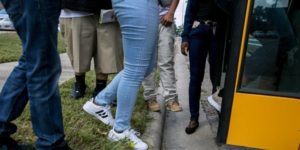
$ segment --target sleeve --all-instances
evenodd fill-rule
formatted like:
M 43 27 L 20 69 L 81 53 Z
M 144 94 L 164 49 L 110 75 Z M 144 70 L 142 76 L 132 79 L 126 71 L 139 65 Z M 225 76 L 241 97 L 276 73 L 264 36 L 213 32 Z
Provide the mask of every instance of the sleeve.
M 189 34 L 192 28 L 193 23 L 195 16 L 194 8 L 193 5 L 195 5 L 195 1 L 198 1 L 196 0 L 188 0 L 188 2 L 185 16 L 184 23 L 184 29 L 181 36 L 182 38 L 182 42 L 188 42 L 189 36 Z

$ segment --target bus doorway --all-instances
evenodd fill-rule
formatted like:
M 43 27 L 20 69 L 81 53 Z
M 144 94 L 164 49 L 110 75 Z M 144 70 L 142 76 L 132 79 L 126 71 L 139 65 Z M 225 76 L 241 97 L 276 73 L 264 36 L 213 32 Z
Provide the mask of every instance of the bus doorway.
M 223 143 L 228 144 L 262 149 L 295 150 L 299 149 L 300 141 L 300 36 L 300 8 L 299 0 L 236 0 L 234 6 L 232 25 L 230 37 L 231 41 L 229 62 L 225 80 L 223 100 L 218 132 L 218 140 Z

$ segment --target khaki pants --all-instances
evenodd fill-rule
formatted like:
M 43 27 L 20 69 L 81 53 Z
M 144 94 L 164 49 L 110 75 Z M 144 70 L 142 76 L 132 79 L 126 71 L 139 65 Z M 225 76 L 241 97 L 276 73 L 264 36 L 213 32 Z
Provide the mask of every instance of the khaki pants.
M 177 100 L 178 95 L 176 89 L 176 83 L 174 67 L 174 53 L 175 33 L 176 29 L 175 24 L 170 25 L 172 26 L 166 27 L 161 24 L 159 24 L 159 30 L 158 45 L 157 62 L 157 66 L 160 71 L 160 77 L 161 83 L 163 90 L 163 95 L 165 102 L 168 102 L 173 100 Z M 144 98 L 147 102 L 147 100 L 156 99 L 157 93 L 156 88 L 155 75 L 156 71 L 156 67 L 154 67 L 153 71 L 150 75 L 146 77 L 143 83 L 144 89 Z
M 64 39 L 67 51 L 69 57 L 75 73 L 84 73 L 90 70 L 91 63 L 92 57 L 94 60 L 96 74 L 107 74 L 116 73 L 123 68 L 123 54 L 121 38 L 121 33 L 120 28 L 118 23 L 99 24 L 98 22 L 99 18 L 98 15 L 92 15 L 90 16 L 81 17 L 73 18 L 60 18 L 60 26 L 62 35 Z

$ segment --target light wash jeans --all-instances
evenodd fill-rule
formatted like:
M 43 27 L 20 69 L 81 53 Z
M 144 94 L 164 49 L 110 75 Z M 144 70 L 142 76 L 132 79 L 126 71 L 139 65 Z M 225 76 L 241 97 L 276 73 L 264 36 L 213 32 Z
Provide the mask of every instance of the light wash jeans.
M 158 56 L 157 65 L 160 71 L 160 80 L 163 90 L 163 96 L 165 100 L 166 103 L 170 101 L 177 100 L 178 96 L 176 88 L 176 82 L 174 68 L 174 51 L 175 35 L 176 29 L 175 24 L 171 24 L 173 25 L 167 27 L 161 24 L 159 24 L 158 50 L 157 54 Z M 157 94 L 156 87 L 156 83 L 155 79 L 156 69 L 153 69 L 153 71 L 150 75 L 146 77 L 143 83 L 144 89 L 144 98 L 147 102 L 147 100 L 156 99 Z
M 104 105 L 110 105 L 115 98 L 118 97 L 117 105 L 116 118 L 114 128 L 117 131 L 123 131 L 130 128 L 130 122 L 134 105 L 135 105 L 137 94 L 140 86 L 145 77 L 150 74 L 153 68 L 154 59 L 156 59 L 155 48 L 157 42 L 159 18 L 158 8 L 158 4 L 157 0 L 112 0 L 113 6 L 121 27 L 123 37 L 124 59 L 124 68 L 102 92 L 98 94 L 95 100 L 97 104 Z
M 0 136 L 9 136 L 16 132 L 16 126 L 11 122 L 20 116 L 29 100 L 30 100 L 30 104 L 31 120 L 34 131 L 38 138 L 36 144 L 36 149 L 52 149 L 59 148 L 64 142 L 64 133 L 61 108 L 61 102 L 58 85 L 58 81 L 61 71 L 60 59 L 57 50 L 57 29 L 61 6 L 61 0 L 1 0 L 22 42 L 23 52 L 18 64 L 14 69 L 8 78 L 0 94 Z

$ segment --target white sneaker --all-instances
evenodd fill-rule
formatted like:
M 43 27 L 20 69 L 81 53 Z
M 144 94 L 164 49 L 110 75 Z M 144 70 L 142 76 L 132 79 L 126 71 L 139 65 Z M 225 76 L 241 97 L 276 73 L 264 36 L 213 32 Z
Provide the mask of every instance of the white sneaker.
M 101 121 L 105 124 L 108 125 L 113 126 L 114 122 L 114 120 L 111 113 L 110 107 L 109 105 L 105 106 L 101 106 L 94 104 L 94 98 L 92 98 L 92 99 L 86 102 L 83 107 L 84 111 L 85 111 L 91 115 L 95 117 Z
M 118 133 L 113 130 L 115 129 L 110 130 L 110 131 L 108 135 L 108 139 L 112 141 L 117 141 L 125 139 L 131 140 L 129 141 L 132 142 L 133 146 L 135 150 L 146 150 L 148 149 L 148 145 L 140 139 L 137 136 L 137 132 L 132 129 L 128 129 L 122 132 L 123 133 Z
M 214 107 L 218 112 L 222 112 L 221 111 L 222 97 L 218 96 L 218 95 L 220 91 L 218 89 L 215 93 L 207 98 L 210 105 Z

